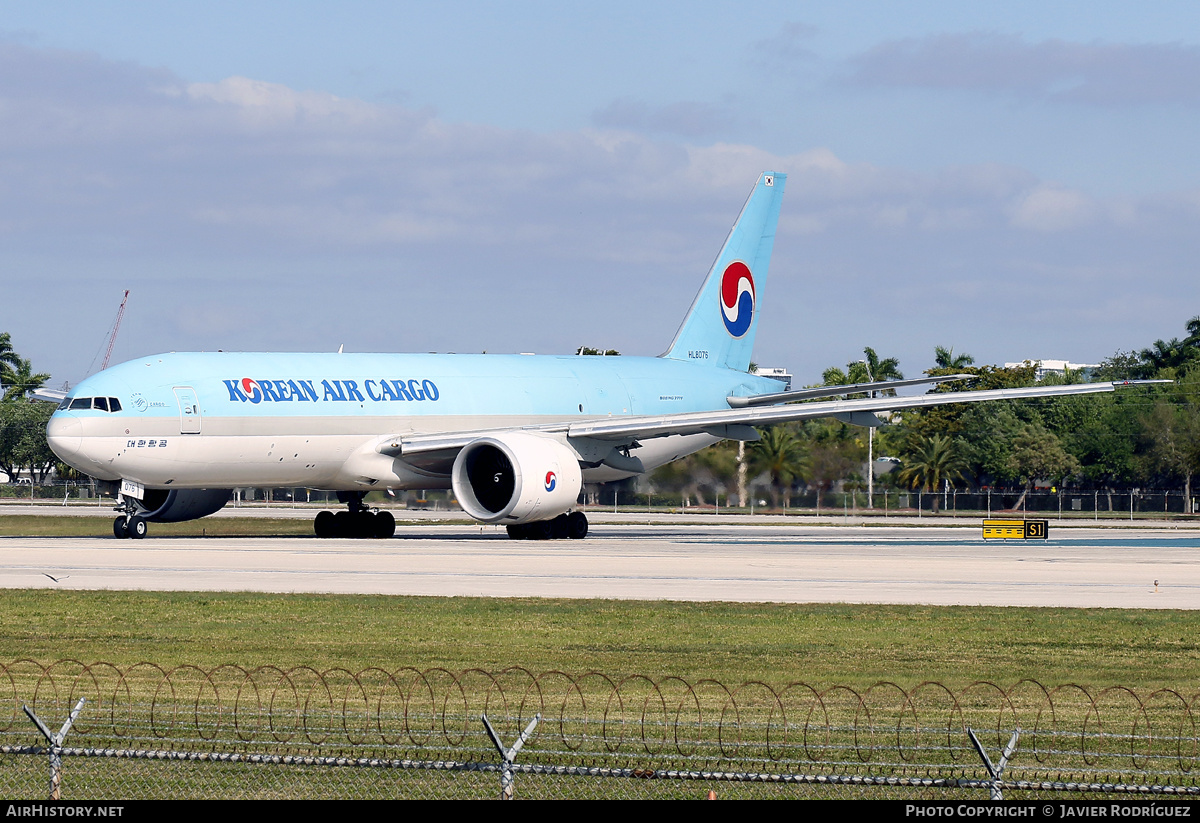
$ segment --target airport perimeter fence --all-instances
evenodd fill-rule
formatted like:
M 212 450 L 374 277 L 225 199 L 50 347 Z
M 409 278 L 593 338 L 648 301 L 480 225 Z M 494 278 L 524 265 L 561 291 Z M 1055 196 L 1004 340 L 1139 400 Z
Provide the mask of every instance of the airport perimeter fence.
M 516 798 L 698 798 L 871 798 L 915 800 L 1060 800 L 1200 798 L 1199 692 L 1044 685 L 1028 679 L 1007 687 L 982 681 L 956 688 L 932 681 L 905 688 L 886 681 L 867 688 L 750 682 L 732 686 L 713 681 L 554 672 L 411 669 L 330 670 L 136 665 L 18 660 L 0 666 L 0 794 L 11 799 L 99 800 L 153 798 L 499 798 L 506 786 Z M 483 720 L 495 729 L 496 746 Z
M 1020 489 L 947 490 L 935 493 L 889 489 L 876 490 L 869 500 L 865 491 L 825 492 L 792 492 L 783 508 L 768 507 L 766 498 L 757 498 L 751 506 L 729 506 L 730 498 L 723 490 L 703 503 L 690 498 L 618 488 L 605 490 L 587 509 L 633 514 L 643 511 L 728 514 L 747 513 L 836 516 L 843 515 L 908 518 L 933 516 L 935 503 L 941 516 L 1030 516 L 1077 520 L 1188 519 L 1200 510 L 1200 499 L 1181 490 L 1143 489 L 1128 490 L 1088 489 L 1037 490 L 1025 493 Z M 0 503 L 13 504 L 91 506 L 107 514 L 114 505 L 113 498 L 98 496 L 87 483 L 34 484 L 0 484 Z M 227 507 L 341 507 L 335 492 L 299 487 L 237 489 Z M 396 497 L 370 505 L 461 512 L 449 491 L 433 490 L 425 492 L 397 492 Z

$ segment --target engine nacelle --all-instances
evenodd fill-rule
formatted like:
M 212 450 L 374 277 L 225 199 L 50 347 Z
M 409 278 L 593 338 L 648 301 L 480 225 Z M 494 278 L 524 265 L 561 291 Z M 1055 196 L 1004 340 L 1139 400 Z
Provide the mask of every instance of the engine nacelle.
M 179 522 L 197 519 L 213 513 L 223 508 L 232 495 L 232 489 L 147 489 L 142 500 L 138 502 L 140 516 L 153 522 Z
M 521 432 L 509 432 L 492 437 L 483 437 L 471 442 L 460 450 L 452 468 L 452 486 L 459 503 L 472 518 L 487 523 L 517 524 L 549 519 L 568 511 L 575 505 L 582 487 L 582 476 L 577 457 L 569 448 L 552 438 Z

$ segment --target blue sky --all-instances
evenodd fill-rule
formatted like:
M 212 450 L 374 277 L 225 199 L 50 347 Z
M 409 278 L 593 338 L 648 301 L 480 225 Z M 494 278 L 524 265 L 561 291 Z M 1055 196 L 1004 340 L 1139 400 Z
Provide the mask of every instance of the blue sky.
M 914 376 L 930 365 L 935 344 L 970 352 L 982 363 L 1042 357 L 1090 362 L 1179 333 L 1200 310 L 1200 280 L 1194 275 L 1200 213 L 1200 5 L 1163 2 L 1135 10 L 1122 3 L 687 3 L 0 3 L 0 328 L 58 384 L 86 376 L 126 287 L 133 291 L 114 359 L 174 349 L 569 352 L 582 343 L 653 355 L 665 348 L 759 170 L 791 173 L 755 358 L 811 382 L 872 346 Z

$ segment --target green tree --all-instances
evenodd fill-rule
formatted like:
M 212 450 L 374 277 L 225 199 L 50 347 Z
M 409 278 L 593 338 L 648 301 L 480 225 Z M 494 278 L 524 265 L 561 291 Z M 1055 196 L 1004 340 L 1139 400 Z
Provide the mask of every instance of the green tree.
M 953 404 L 902 412 L 899 417 L 906 431 L 919 439 L 927 439 L 936 434 L 967 437 L 970 443 L 973 436 L 986 435 L 986 425 L 977 419 L 979 413 L 995 414 L 1002 408 L 1010 408 L 1013 404 L 1001 402 L 982 404 Z M 964 391 L 1013 388 L 1034 385 L 1036 367 L 1027 363 L 1021 366 L 1010 368 L 965 366 L 954 370 L 958 373 L 973 375 L 970 379 L 939 384 L 932 391 L 938 393 L 951 393 Z M 930 369 L 925 373 L 935 377 L 937 369 Z
M 761 439 L 748 448 L 749 473 L 756 476 L 764 473 L 769 476 L 774 504 L 778 508 L 781 498 L 785 507 L 790 504 L 790 491 L 793 484 L 808 468 L 808 457 L 805 447 L 790 425 L 777 425 L 761 431 Z
M 0 384 L 8 384 L 8 375 L 20 365 L 20 359 L 12 346 L 10 332 L 0 333 Z
M 1140 379 L 1144 379 L 1150 376 L 1149 371 L 1136 353 L 1119 350 L 1109 357 L 1101 361 L 1097 369 L 1092 373 L 1097 381 L 1116 381 Z
M 31 363 L 27 358 L 17 358 L 17 364 L 15 368 L 8 371 L 0 381 L 5 385 L 4 400 L 10 400 L 16 398 L 23 398 L 42 386 L 50 379 L 50 375 L 46 373 L 33 374 Z
M 935 346 L 935 368 L 926 373 L 933 375 L 941 373 L 951 374 L 958 373 L 963 369 L 974 364 L 974 358 L 970 355 L 965 353 L 954 356 L 953 346 L 948 349 L 941 346 Z
M 1158 340 L 1151 346 L 1142 350 L 1139 354 L 1141 360 L 1145 367 L 1146 376 L 1157 376 L 1168 371 L 1178 372 L 1195 363 L 1200 362 L 1200 315 L 1188 321 L 1185 326 L 1188 336 L 1184 339 L 1173 338 L 1168 341 Z
M 961 480 L 963 471 L 967 465 L 960 444 L 948 436 L 936 434 L 926 438 L 918 438 L 912 441 L 903 458 L 903 463 L 897 476 L 900 482 L 911 488 L 922 488 L 926 491 L 938 492 L 945 481 Z M 938 497 L 934 493 L 932 506 L 933 514 L 938 512 Z
M 677 493 L 684 497 L 694 498 L 701 507 L 707 505 L 707 495 L 729 490 L 734 485 L 737 465 L 737 442 L 725 440 L 693 454 L 655 469 L 651 476 L 651 482 L 659 492 Z
M 1173 385 L 1160 390 L 1151 409 L 1141 417 L 1144 476 L 1156 475 L 1182 479 L 1184 487 L 1184 499 L 1190 501 L 1193 475 L 1200 470 L 1200 365 L 1194 365 Z
M 1061 484 L 1068 477 L 1078 473 L 1081 467 L 1079 461 L 1066 451 L 1058 437 L 1039 422 L 1029 422 L 1022 425 L 1013 439 L 1013 448 L 1007 462 L 1008 475 L 1023 482 L 1026 493 L 1032 489 L 1036 480 L 1041 479 Z
M 36 482 L 42 483 L 57 458 L 49 448 L 46 437 L 46 426 L 55 408 L 53 404 L 16 398 L 0 401 L 0 469 L 14 479 L 24 470 L 28 470 Z
M 864 359 L 848 362 L 845 371 L 837 367 L 828 368 L 822 373 L 824 385 L 830 386 L 903 379 L 903 375 L 900 371 L 898 358 L 889 358 L 881 359 L 872 347 L 864 347 Z M 894 395 L 894 391 L 887 391 L 886 396 Z

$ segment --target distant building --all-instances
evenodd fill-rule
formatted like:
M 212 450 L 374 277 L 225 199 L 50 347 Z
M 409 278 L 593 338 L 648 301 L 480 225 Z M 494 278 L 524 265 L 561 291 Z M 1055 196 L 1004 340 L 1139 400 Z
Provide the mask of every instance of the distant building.
M 768 377 L 782 382 L 784 385 L 783 391 L 787 391 L 791 389 L 792 375 L 788 372 L 786 368 L 766 368 L 760 367 L 754 372 L 757 376 L 764 377 Z
M 1080 372 L 1084 380 L 1089 379 L 1100 366 L 1099 364 L 1088 364 L 1074 363 L 1064 360 L 1044 359 L 1046 360 L 1029 360 L 1015 363 L 1009 362 L 1004 364 L 1004 368 L 1018 368 L 1032 362 L 1036 367 L 1035 376 L 1039 381 L 1048 374 L 1064 375 L 1067 370 L 1074 372 Z

